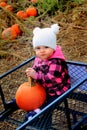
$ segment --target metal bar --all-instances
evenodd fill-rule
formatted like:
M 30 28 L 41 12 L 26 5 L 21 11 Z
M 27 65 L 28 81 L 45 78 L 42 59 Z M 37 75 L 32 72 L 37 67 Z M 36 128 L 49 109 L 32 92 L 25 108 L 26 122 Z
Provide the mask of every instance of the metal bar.
M 12 113 L 18 109 L 19 109 L 16 103 L 17 102 L 12 101 L 10 102 L 5 104 L 5 109 L 1 112 L 0 113 L 0 121 L 3 120 Z
M 4 96 L 4 94 L 2 90 L 1 85 L 0 86 L 0 93 L 3 105 L 4 105 L 4 108 L 6 108 L 6 102 Z
M 65 112 L 67 120 L 68 128 L 70 130 L 72 130 L 70 118 L 70 112 L 69 111 L 67 97 L 64 101 L 65 108 Z
M 86 67 L 85 66 L 87 67 L 87 63 L 80 62 L 70 61 L 66 60 L 66 63 L 69 64 L 78 65 Z
M 26 64 L 30 62 L 35 59 L 35 56 L 32 57 L 25 61 L 20 64 L 14 68 L 6 72 L 1 75 L 0 74 L 0 79 L 1 79 L 11 73 L 20 68 Z
M 79 120 L 79 122 L 75 123 L 77 124 L 73 126 L 72 129 L 73 130 L 79 130 L 79 128 L 86 119 L 87 121 L 87 115 L 84 116 L 84 117 Z M 84 128 L 84 130 L 85 130 L 85 129 Z

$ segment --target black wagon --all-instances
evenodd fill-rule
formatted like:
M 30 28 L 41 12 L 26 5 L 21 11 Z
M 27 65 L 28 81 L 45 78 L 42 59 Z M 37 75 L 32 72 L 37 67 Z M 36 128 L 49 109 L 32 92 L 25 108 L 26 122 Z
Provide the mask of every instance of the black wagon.
M 6 130 L 40 130 L 79 130 L 86 129 L 87 127 L 87 63 L 78 62 L 70 61 L 66 61 L 68 66 L 68 70 L 70 75 L 71 81 L 71 88 L 66 92 L 59 97 L 48 105 L 43 108 L 39 113 L 32 117 L 33 118 L 27 121 L 25 119 L 26 112 L 20 109 L 13 103 L 15 96 L 15 94 L 20 84 L 21 84 L 26 81 L 26 77 L 24 73 L 27 66 L 31 66 L 32 63 L 35 57 L 32 57 L 22 63 L 1 75 L 0 76 L 0 128 L 1 130 L 5 129 L 3 128 L 4 126 Z M 2 125 L 4 122 L 5 126 Z M 21 77 L 20 75 L 21 72 Z

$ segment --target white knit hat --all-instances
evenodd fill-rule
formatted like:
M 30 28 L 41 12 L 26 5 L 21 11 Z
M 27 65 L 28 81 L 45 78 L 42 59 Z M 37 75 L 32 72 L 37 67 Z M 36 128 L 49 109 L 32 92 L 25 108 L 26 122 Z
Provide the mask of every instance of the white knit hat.
M 40 46 L 47 46 L 54 49 L 55 51 L 56 47 L 56 35 L 59 31 L 59 27 L 60 28 L 57 24 L 53 24 L 52 26 L 51 24 L 51 28 L 44 28 L 42 29 L 38 27 L 36 27 L 33 31 L 34 36 L 33 37 L 33 46 L 34 48 Z

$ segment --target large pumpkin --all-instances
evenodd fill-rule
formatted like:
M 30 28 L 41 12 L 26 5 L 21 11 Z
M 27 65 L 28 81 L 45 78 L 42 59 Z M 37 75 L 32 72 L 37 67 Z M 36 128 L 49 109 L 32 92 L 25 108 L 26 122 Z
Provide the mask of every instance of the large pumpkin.
M 33 86 L 30 85 L 29 82 L 26 82 L 21 85 L 20 86 L 17 91 L 16 94 L 16 102 L 19 107 L 20 108 L 26 111 L 30 111 L 35 109 L 39 107 L 45 102 L 46 98 L 46 93 L 44 89 L 41 85 L 37 84 L 37 83 Z

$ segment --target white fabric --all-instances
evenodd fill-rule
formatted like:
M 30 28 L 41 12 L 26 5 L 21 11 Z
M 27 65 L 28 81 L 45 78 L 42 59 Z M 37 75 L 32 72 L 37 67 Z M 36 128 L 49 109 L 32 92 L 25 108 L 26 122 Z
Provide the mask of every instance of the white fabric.
M 60 28 L 57 24 L 54 24 L 50 27 L 52 28 L 44 28 L 42 29 L 38 27 L 36 27 L 33 31 L 34 36 L 33 37 L 33 46 L 34 48 L 40 46 L 47 46 L 54 49 L 55 51 L 56 47 L 56 35 L 59 31 L 59 27 Z

